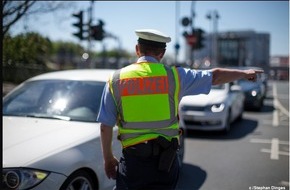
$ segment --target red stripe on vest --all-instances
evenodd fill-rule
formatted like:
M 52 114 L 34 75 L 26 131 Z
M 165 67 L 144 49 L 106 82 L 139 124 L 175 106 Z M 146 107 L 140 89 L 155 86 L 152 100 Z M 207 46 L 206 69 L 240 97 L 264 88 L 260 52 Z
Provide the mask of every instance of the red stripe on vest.
M 151 77 L 135 78 L 123 79 L 119 80 L 119 87 L 121 96 L 143 95 L 152 94 L 167 94 L 168 92 L 168 80 L 167 76 L 158 76 L 156 77 Z

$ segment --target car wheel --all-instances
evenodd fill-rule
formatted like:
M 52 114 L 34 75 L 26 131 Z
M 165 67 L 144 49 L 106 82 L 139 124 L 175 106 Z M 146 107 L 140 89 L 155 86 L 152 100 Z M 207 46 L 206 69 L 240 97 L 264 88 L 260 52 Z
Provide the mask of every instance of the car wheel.
M 180 143 L 180 147 L 177 154 L 178 154 L 178 157 L 179 167 L 182 168 L 184 155 L 185 145 L 184 141 L 185 135 L 185 130 L 181 129 L 182 131 L 179 139 Z
M 98 188 L 92 179 L 92 178 L 86 171 L 80 170 L 75 172 L 71 175 L 70 175 L 61 187 L 60 190 L 81 190 L 79 189 L 86 190 L 95 190 Z

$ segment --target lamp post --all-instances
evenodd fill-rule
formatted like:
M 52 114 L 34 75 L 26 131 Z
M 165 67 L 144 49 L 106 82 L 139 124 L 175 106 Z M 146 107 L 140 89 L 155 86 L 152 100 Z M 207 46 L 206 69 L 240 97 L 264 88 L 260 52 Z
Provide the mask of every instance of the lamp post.
M 92 45 L 91 33 L 90 28 L 92 24 L 93 16 L 93 8 L 94 0 L 91 0 L 91 2 L 90 6 L 88 10 L 89 21 L 88 22 L 88 28 L 89 32 L 88 39 L 88 45 L 87 49 L 88 55 L 87 63 L 88 67 L 93 68 L 95 67 L 95 63 L 92 64 L 91 59 L 91 55 L 90 57 L 91 53 Z
M 193 33 L 194 29 L 194 25 L 195 11 L 194 12 L 195 6 L 195 1 L 192 1 L 191 6 L 191 30 Z M 193 68 L 194 64 L 194 49 L 191 45 L 190 52 L 190 62 L 191 60 L 190 64 L 190 67 Z
M 180 47 L 179 42 L 179 26 L 177 25 L 179 17 L 179 13 L 180 7 L 179 1 L 176 1 L 175 6 L 175 13 L 176 19 L 175 30 L 175 34 L 176 42 L 174 47 L 175 49 L 175 64 L 177 64 L 178 60 L 178 55 Z
M 210 42 L 212 46 L 210 50 L 210 58 L 213 65 L 217 66 L 218 64 L 218 20 L 220 17 L 217 11 L 215 10 L 211 11 L 205 17 L 211 21 L 212 21 L 212 29 L 213 31 L 211 37 Z M 211 22 L 210 25 L 211 27 Z

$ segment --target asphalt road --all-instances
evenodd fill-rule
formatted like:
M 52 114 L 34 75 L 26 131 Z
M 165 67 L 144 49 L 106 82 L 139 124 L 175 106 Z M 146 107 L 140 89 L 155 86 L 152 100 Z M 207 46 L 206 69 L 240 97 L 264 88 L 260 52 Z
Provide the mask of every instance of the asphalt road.
M 226 135 L 216 132 L 209 132 L 189 131 L 185 140 L 185 153 L 183 169 L 182 169 L 178 185 L 178 189 L 183 190 L 238 190 L 275 189 L 280 190 L 285 189 L 289 190 L 289 81 L 276 81 L 270 82 L 264 107 L 260 112 L 250 111 L 245 111 L 241 121 L 233 123 L 230 133 Z

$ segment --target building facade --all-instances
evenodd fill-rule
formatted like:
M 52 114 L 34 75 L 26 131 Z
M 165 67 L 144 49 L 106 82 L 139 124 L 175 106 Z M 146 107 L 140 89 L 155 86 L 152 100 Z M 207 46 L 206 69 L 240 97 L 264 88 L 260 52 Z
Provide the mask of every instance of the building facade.
M 195 61 L 194 66 L 199 68 L 214 67 L 251 66 L 260 67 L 267 71 L 269 69 L 270 51 L 270 34 L 266 33 L 259 33 L 249 30 L 251 31 L 232 31 L 222 32 L 215 34 L 207 33 L 209 34 L 204 35 L 203 48 L 193 51 L 193 56 Z M 191 52 L 189 46 L 188 48 L 187 55 L 190 55 Z

